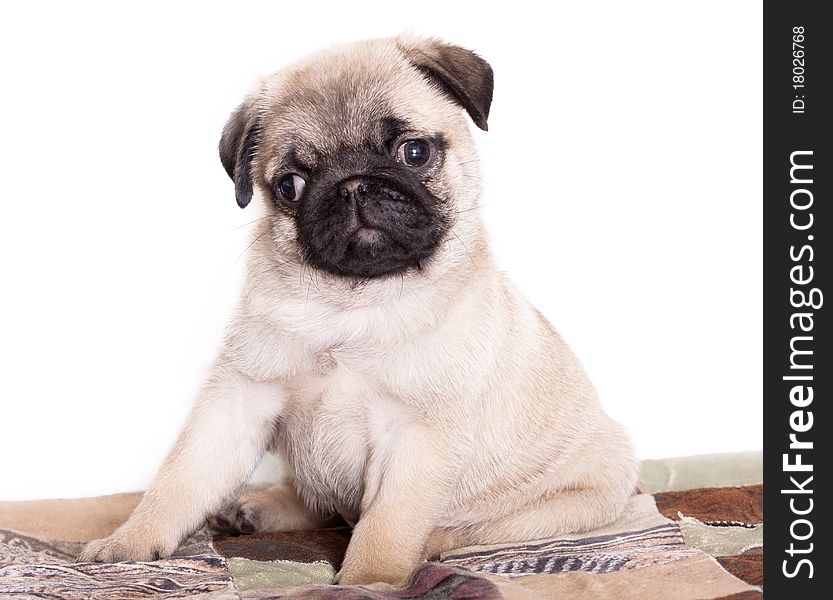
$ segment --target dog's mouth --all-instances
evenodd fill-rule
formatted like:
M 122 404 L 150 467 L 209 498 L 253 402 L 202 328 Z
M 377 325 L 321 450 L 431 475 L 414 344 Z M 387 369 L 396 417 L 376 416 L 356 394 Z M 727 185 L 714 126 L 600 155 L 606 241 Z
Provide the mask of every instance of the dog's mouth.
M 353 238 L 357 244 L 368 246 L 370 252 L 373 253 L 374 249 L 380 249 L 386 243 L 385 236 L 385 232 L 381 229 L 368 226 L 358 228 L 352 233 Z
M 443 214 L 437 208 L 437 201 L 423 186 L 413 189 L 402 182 L 378 177 L 353 177 L 341 180 L 316 197 L 310 196 L 298 218 L 299 237 L 306 260 L 315 267 L 340 276 L 372 278 L 394 275 L 419 267 L 434 253 L 444 235 L 447 224 Z

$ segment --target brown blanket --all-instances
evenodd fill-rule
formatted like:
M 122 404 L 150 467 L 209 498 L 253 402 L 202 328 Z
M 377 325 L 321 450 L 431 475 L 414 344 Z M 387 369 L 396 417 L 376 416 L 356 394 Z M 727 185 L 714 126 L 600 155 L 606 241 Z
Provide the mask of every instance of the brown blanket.
M 761 598 L 762 576 L 762 485 L 730 485 L 732 461 L 737 464 L 737 481 L 748 484 L 760 464 L 757 455 L 724 455 L 718 469 L 702 470 L 701 465 L 714 464 L 715 456 L 649 465 L 642 488 L 654 492 L 633 497 L 623 515 L 610 526 L 582 534 L 510 544 L 462 548 L 445 554 L 438 562 L 425 563 L 405 590 L 381 585 L 356 587 L 331 585 L 351 535 L 347 528 L 212 538 L 203 530 L 187 541 L 172 558 L 148 563 L 85 564 L 73 562 L 86 540 L 106 535 L 123 521 L 141 497 L 136 493 L 89 499 L 14 503 L 0 501 L 0 597 L 97 598 L 196 598 L 214 600 L 253 598 L 420 598 L 531 599 L 558 597 L 641 599 Z

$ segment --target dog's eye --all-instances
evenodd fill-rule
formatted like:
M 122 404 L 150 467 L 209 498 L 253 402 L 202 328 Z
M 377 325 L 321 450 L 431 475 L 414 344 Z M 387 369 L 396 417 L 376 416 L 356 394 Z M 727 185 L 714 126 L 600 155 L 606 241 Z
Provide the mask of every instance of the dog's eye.
M 278 189 L 284 200 L 293 203 L 298 202 L 302 197 L 306 182 L 302 177 L 296 174 L 288 174 L 281 179 L 278 184 Z
M 431 153 L 430 146 L 425 140 L 409 140 L 402 143 L 399 147 L 397 153 L 397 159 L 409 166 L 418 167 L 427 163 Z

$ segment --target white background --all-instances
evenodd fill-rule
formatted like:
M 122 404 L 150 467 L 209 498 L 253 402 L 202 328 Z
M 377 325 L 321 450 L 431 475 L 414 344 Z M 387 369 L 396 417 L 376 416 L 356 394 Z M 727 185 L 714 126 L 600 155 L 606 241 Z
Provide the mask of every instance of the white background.
M 485 215 L 501 263 L 582 358 L 609 413 L 627 425 L 642 458 L 761 448 L 762 112 L 761 6 L 755 2 L 513 2 L 487 7 L 487 3 L 415 2 L 160 4 L 6 3 L 0 16 L 0 128 L 0 403 L 0 500 L 79 496 L 140 489 L 145 487 L 177 433 L 233 306 L 256 207 L 240 211 L 216 151 L 222 125 L 257 77 L 331 43 L 410 31 L 444 38 L 476 50 L 495 67 L 496 86 L 489 133 L 477 132 L 486 184 Z

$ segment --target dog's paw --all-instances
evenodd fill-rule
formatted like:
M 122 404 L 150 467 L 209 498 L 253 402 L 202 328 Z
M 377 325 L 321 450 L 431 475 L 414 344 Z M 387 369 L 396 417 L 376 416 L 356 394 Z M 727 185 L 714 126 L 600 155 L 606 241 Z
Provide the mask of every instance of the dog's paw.
M 170 556 L 175 548 L 154 541 L 143 535 L 133 535 L 118 530 L 108 538 L 90 541 L 85 547 L 79 556 L 76 562 L 106 562 L 137 561 L 145 562 L 158 560 Z
M 256 505 L 242 498 L 238 501 L 234 501 L 223 508 L 223 509 L 213 516 L 207 519 L 206 524 L 212 531 L 232 535 L 247 535 L 259 530 L 260 519 L 259 516 L 259 510 Z

